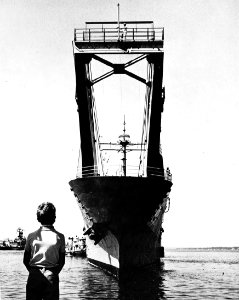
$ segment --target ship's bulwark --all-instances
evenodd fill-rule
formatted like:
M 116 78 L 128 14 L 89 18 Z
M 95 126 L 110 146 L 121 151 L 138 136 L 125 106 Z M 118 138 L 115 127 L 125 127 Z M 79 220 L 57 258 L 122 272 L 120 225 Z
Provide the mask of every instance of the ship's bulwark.
M 160 251 L 161 239 L 152 230 L 148 225 L 149 222 L 170 191 L 172 183 L 166 180 L 162 177 L 103 177 L 99 177 L 80 178 L 70 181 L 70 185 L 76 197 L 84 219 L 86 228 L 85 233 L 88 242 L 87 249 L 87 254 L 89 261 L 105 269 L 109 269 L 116 268 L 122 271 L 133 267 L 141 267 L 152 264 L 158 261 L 161 255 Z

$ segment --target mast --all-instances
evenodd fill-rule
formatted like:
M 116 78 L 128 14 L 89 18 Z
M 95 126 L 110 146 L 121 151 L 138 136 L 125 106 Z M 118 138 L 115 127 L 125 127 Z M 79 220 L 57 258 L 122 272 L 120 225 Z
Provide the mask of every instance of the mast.
M 126 125 L 125 121 L 125 117 L 124 116 L 124 121 L 123 125 L 124 125 L 123 131 L 123 135 L 120 135 L 119 138 L 120 138 L 119 143 L 121 146 L 122 147 L 121 150 L 123 153 L 123 159 L 122 157 L 123 165 L 123 174 L 125 177 L 127 173 L 126 172 L 127 160 L 126 155 L 127 151 L 127 147 L 130 143 L 129 139 L 130 137 L 126 132 L 125 125 Z

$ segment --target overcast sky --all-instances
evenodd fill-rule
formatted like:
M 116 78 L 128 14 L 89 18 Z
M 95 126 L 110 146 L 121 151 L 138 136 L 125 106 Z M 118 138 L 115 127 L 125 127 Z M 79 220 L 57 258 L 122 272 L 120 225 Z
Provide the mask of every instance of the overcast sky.
M 239 226 L 238 155 L 239 101 L 238 97 L 239 75 L 239 2 L 231 0 L 151 0 L 147 1 L 83 0 L 28 0 L 24 1 L 0 0 L 0 125 L 1 135 L 0 176 L 1 183 L 0 194 L 1 207 L 0 230 L 0 238 L 15 237 L 17 227 L 22 227 L 26 234 L 40 226 L 36 219 L 37 205 L 44 201 L 52 201 L 57 207 L 57 218 L 55 227 L 67 236 L 82 233 L 82 220 L 76 201 L 67 183 L 76 176 L 79 145 L 78 120 L 75 99 L 75 80 L 72 44 L 74 28 L 83 27 L 85 21 L 117 21 L 117 3 L 120 3 L 121 20 L 153 20 L 156 26 L 163 26 L 165 30 L 164 84 L 166 88 L 166 98 L 162 122 L 162 148 L 166 167 L 170 167 L 173 177 L 170 211 L 165 215 L 163 241 L 164 247 L 197 246 L 239 246 L 239 240 L 237 232 Z

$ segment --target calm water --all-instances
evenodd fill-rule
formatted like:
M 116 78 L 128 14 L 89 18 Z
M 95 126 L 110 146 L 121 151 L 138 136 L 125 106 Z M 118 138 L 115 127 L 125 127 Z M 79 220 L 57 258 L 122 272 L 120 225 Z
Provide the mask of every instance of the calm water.
M 166 250 L 165 257 L 162 263 L 160 272 L 148 274 L 137 274 L 138 278 L 133 278 L 124 282 L 119 282 L 110 276 L 88 264 L 86 259 L 66 257 L 66 264 L 60 276 L 60 285 L 61 299 L 69 300 L 80 299 L 94 299 L 147 300 L 170 299 L 204 299 L 239 299 L 239 252 L 233 251 L 194 251 Z M 0 274 L 1 300 L 6 299 L 25 299 L 25 285 L 28 274 L 22 263 L 23 251 L 0 251 Z

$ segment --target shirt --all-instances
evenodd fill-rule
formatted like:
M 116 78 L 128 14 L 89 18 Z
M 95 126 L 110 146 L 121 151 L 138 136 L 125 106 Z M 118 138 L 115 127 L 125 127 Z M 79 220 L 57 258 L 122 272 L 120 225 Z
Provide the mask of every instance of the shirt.
M 53 226 L 41 226 L 39 229 L 29 234 L 26 242 L 25 251 L 29 251 L 31 254 L 31 258 L 29 264 L 32 267 L 40 267 L 53 268 L 59 266 L 59 253 L 65 253 L 65 239 L 64 235 L 59 232 L 55 230 Z

